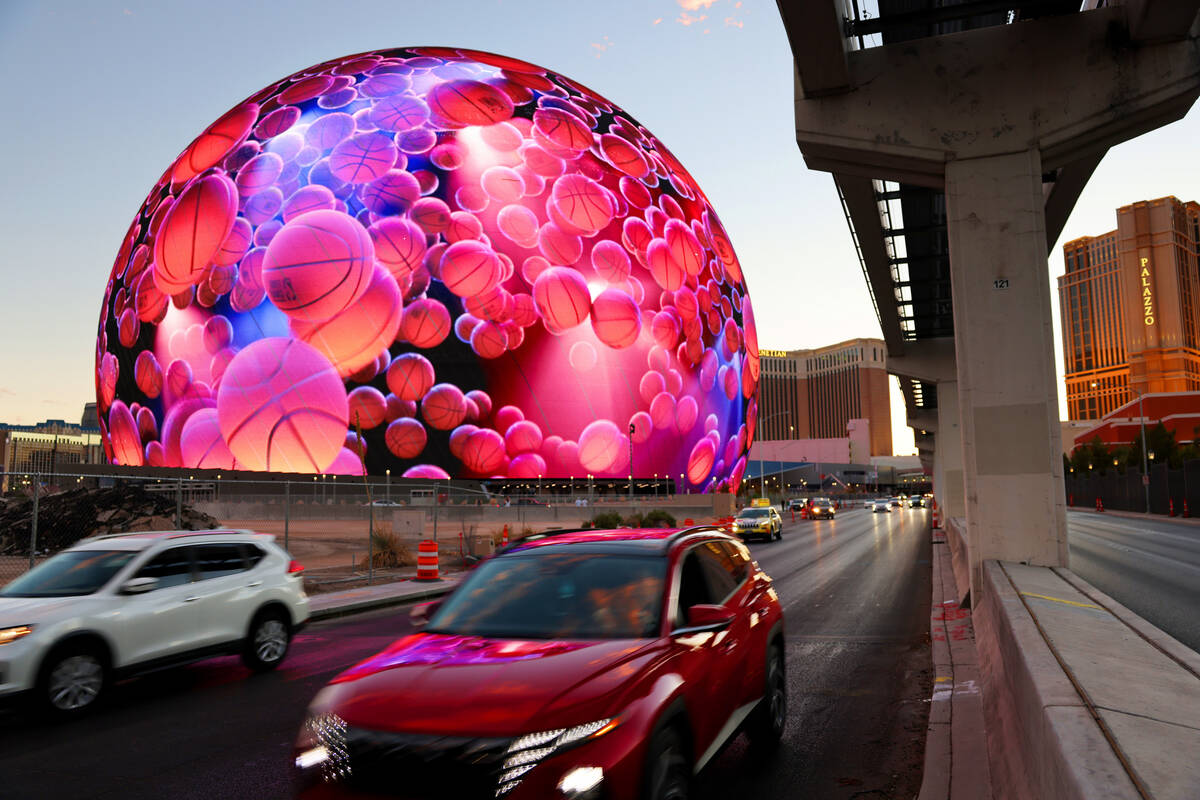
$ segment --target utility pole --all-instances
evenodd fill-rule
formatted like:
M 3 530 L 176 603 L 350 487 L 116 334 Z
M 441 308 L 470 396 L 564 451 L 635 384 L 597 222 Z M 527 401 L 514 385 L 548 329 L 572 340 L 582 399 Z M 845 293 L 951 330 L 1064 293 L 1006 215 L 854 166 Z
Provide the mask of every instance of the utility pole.
M 633 435 L 635 431 L 635 425 L 631 422 L 629 425 L 629 500 L 632 505 L 633 499 Z

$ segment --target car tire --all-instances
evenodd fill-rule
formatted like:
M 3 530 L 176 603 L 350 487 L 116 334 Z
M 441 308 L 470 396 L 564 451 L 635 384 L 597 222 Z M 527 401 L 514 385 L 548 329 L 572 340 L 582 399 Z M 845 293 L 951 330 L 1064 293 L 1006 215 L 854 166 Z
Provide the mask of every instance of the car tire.
M 290 627 L 282 612 L 276 609 L 259 612 L 252 623 L 242 656 L 243 663 L 254 672 L 264 672 L 276 669 L 286 656 L 290 642 L 291 634 Z
M 95 707 L 109 682 L 109 671 L 107 659 L 97 646 L 86 644 L 64 646 L 52 652 L 42 666 L 37 687 L 37 695 L 43 707 L 50 715 L 61 718 L 80 716 Z
M 774 751 L 782 740 L 787 718 L 787 691 L 783 652 L 780 644 L 773 644 L 768 651 L 766 666 L 765 688 L 763 700 L 751 715 L 747 728 L 752 751 L 762 756 Z
M 686 800 L 690 795 L 690 784 L 691 770 L 681 737 L 676 728 L 668 726 L 660 729 L 654 734 L 648 747 L 644 779 L 643 800 Z
M 778 526 L 775 531 L 774 538 L 778 541 L 782 540 L 782 527 Z

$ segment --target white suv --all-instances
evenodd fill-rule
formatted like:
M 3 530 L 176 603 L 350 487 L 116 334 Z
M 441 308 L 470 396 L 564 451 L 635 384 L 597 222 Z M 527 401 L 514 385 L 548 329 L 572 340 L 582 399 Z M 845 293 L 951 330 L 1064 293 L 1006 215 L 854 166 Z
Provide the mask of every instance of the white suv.
M 257 672 L 273 669 L 284 659 L 292 635 L 308 620 L 309 610 L 301 579 L 302 567 L 268 535 L 246 531 L 212 530 L 116 534 L 86 539 L 51 558 L 0 589 L 0 697 L 31 691 L 53 714 L 70 715 L 89 709 L 112 679 L 219 655 L 240 654 L 246 665 Z

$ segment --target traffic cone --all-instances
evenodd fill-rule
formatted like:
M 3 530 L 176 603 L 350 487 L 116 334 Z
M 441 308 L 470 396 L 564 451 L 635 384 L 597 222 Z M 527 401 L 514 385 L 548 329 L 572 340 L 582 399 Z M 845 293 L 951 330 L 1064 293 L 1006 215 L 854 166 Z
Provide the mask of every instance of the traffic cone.
M 1169 498 L 1169 512 L 1168 516 L 1173 517 L 1175 516 L 1175 512 L 1174 507 L 1173 498 Z
M 1096 502 L 1096 511 L 1100 512 L 1104 512 L 1104 508 L 1103 506 L 1102 499 L 1097 495 Z
M 1183 503 L 1183 511 L 1182 516 L 1185 518 L 1190 518 L 1188 502 L 1185 496 Z
M 506 547 L 509 543 L 509 535 L 508 526 L 506 523 L 503 528 L 501 545 Z
M 1074 506 L 1074 501 L 1073 494 L 1069 494 L 1068 497 L 1068 505 L 1072 507 Z

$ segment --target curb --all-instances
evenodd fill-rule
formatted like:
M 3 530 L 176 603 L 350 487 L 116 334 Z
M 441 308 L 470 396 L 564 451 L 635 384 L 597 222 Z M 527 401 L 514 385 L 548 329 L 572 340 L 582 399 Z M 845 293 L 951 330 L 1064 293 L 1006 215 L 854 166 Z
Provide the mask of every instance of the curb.
M 309 623 L 346 616 L 374 609 L 409 604 L 441 596 L 450 593 L 458 584 L 458 580 L 422 590 L 408 591 L 402 594 L 368 597 L 319 609 L 310 608 Z

